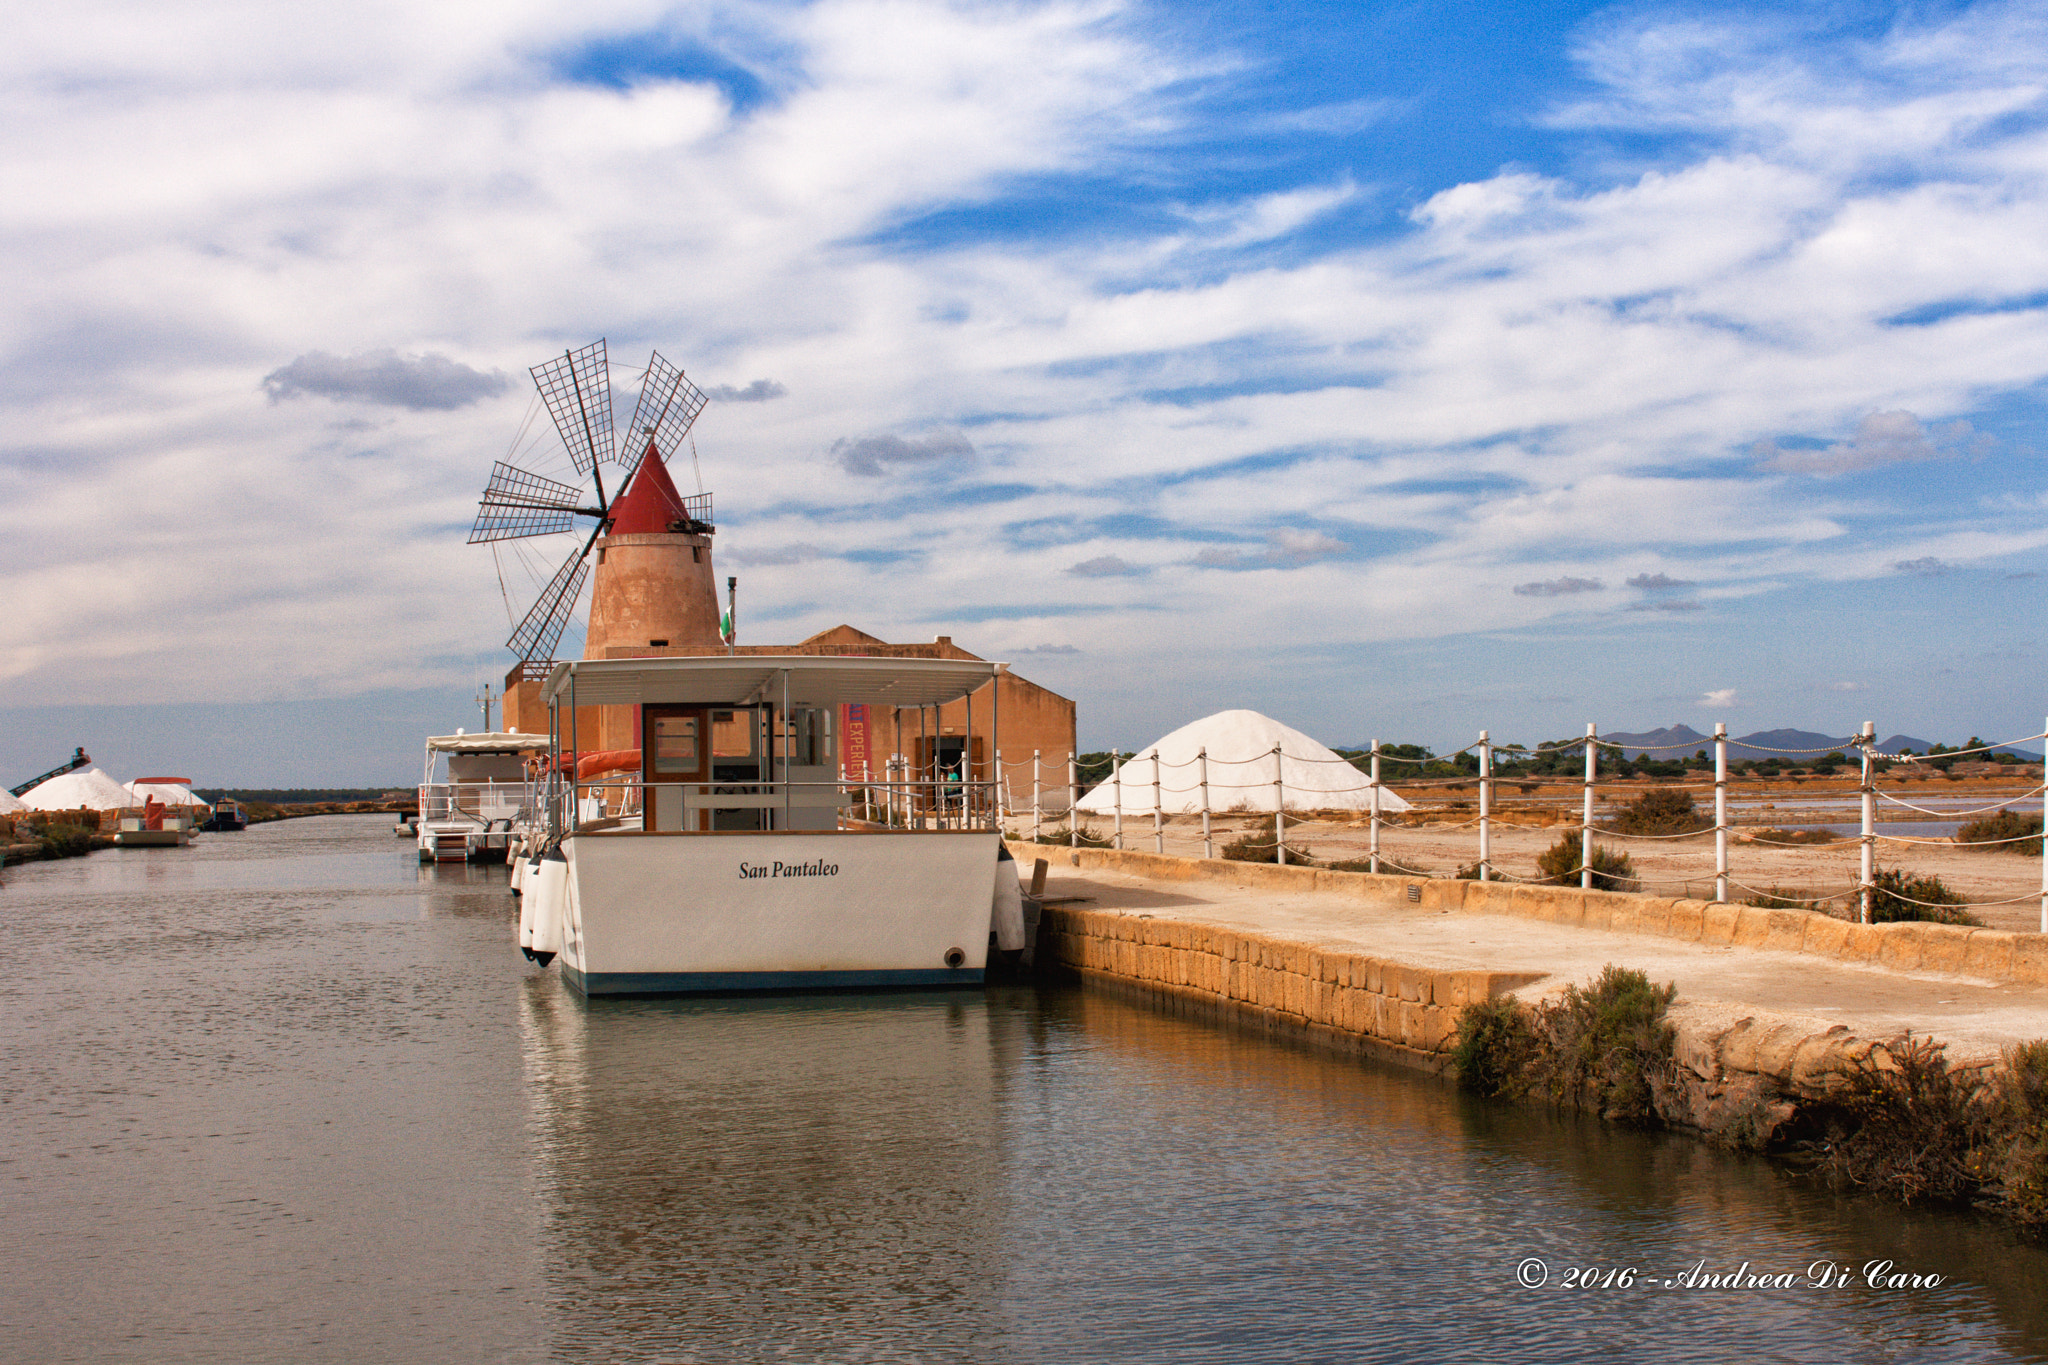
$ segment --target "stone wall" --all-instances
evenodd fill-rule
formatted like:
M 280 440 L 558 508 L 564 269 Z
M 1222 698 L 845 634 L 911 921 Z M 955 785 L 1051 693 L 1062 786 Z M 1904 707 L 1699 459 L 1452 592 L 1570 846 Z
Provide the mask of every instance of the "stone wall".
M 1427 969 L 1365 954 L 1329 951 L 1243 931 L 1154 917 L 1049 905 L 1040 917 L 1040 960 L 1137 991 L 1169 996 L 1217 1016 L 1231 1015 L 1436 1072 L 1447 1064 L 1445 1050 L 1465 1006 L 1541 979 L 1541 974 Z

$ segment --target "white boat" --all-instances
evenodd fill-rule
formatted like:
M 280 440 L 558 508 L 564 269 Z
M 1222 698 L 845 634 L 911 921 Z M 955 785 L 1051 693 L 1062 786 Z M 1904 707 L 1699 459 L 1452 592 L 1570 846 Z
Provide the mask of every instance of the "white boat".
M 414 830 L 421 862 L 500 861 L 536 817 L 536 768 L 528 763 L 546 748 L 545 736 L 513 732 L 460 733 L 428 738 Z M 445 762 L 445 775 L 436 771 Z
M 997 665 L 978 660 L 789 656 L 710 656 L 579 661 L 555 666 L 541 691 L 552 716 L 546 825 L 520 874 L 520 947 L 543 965 L 556 956 L 566 982 L 587 995 L 974 985 L 984 979 L 992 930 L 1005 950 L 1025 946 L 1013 864 L 1002 859 L 993 784 L 937 773 L 878 782 L 847 781 L 839 766 L 837 724 L 842 705 L 936 706 L 968 696 L 994 679 Z M 591 707 L 639 706 L 640 772 L 575 777 L 578 719 L 588 729 Z

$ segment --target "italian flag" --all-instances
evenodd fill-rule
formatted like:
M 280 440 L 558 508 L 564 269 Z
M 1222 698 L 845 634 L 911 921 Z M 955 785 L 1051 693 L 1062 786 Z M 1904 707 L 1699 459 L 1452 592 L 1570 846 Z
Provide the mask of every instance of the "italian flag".
M 729 607 L 721 614 L 720 631 L 722 640 L 729 645 L 733 642 L 734 634 L 731 608 Z

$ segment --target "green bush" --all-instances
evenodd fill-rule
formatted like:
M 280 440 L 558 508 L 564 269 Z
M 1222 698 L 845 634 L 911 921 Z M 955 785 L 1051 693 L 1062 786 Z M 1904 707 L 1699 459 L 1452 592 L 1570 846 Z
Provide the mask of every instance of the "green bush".
M 1681 788 L 1661 787 L 1646 792 L 1616 815 L 1614 825 L 1619 832 L 1631 835 L 1663 835 L 1695 832 L 1712 827 L 1712 821 L 1696 810 L 1692 793 Z
M 1769 909 L 1787 909 L 1811 911 L 1822 911 L 1826 901 L 1810 896 L 1804 888 L 1785 888 L 1774 885 L 1768 889 L 1752 893 L 1741 902 L 1746 905 Z
M 44 827 L 39 840 L 41 858 L 56 858 L 80 856 L 90 852 L 97 831 L 69 825 L 54 824 Z
M 1983 921 L 1964 910 L 1947 908 L 1965 905 L 1964 898 L 1932 874 L 1924 876 L 1898 869 L 1879 869 L 1874 874 L 1871 901 L 1871 918 L 1874 923 L 1915 921 L 1980 927 Z M 1851 903 L 1860 906 L 1860 898 Z
M 2036 1041 L 2018 1045 L 2005 1054 L 2005 1067 L 1996 1084 L 1996 1121 L 2002 1139 L 1989 1173 L 1997 1177 L 2007 1209 L 2018 1222 L 2036 1227 L 2048 1226 L 2048 1041 Z
M 1249 832 L 1222 847 L 1221 856 L 1224 860 L 1265 863 L 1277 863 L 1276 842 L 1269 833 L 1262 837 Z M 1287 849 L 1287 861 L 1289 865 L 1314 866 L 1316 862 L 1307 852 L 1290 845 Z
M 1974 1195 L 1980 1183 L 1978 1166 L 1992 1115 L 1980 1074 L 1948 1067 L 1943 1044 L 1909 1034 L 1837 1068 L 1829 1103 L 1832 1113 L 1817 1170 L 1833 1183 L 1861 1187 L 1909 1203 L 1922 1198 L 1957 1202 Z
M 1488 1098 L 1518 1098 L 1528 1091 L 1532 1083 L 1540 1044 L 1526 1014 L 1512 997 L 1498 997 L 1469 1004 L 1461 1016 L 1453 1051 L 1459 1087 Z
M 1575 833 L 1564 833 L 1538 857 L 1538 869 L 1546 883 L 1556 885 L 1574 885 L 1579 882 L 1582 853 L 1582 837 Z M 1635 880 L 1632 860 L 1624 853 L 1616 852 L 1596 843 L 1593 847 L 1591 884 L 1594 889 L 1614 891 L 1631 891 L 1639 889 L 1640 883 Z
M 1843 837 L 1826 829 L 1787 829 L 1774 827 L 1758 830 L 1748 836 L 1751 842 L 1775 845 L 1819 845 L 1837 842 Z
M 2025 814 L 2008 810 L 2002 810 L 1989 816 L 1965 823 L 1955 836 L 1958 844 L 1990 844 L 1997 850 L 2037 857 L 2041 856 L 2043 819 L 2041 813 Z
M 1555 1100 L 1619 1122 L 1645 1124 L 1656 1121 L 1654 1081 L 1669 1076 L 1675 1045 L 1675 1030 L 1665 1018 L 1676 985 L 1653 986 L 1644 972 L 1608 965 L 1589 989 L 1568 985 L 1561 1000 L 1538 1007 L 1534 1028 L 1547 1041 L 1543 1080 Z
M 1561 997 L 1526 1010 L 1507 997 L 1475 1003 L 1463 1013 L 1452 1049 L 1461 1087 L 1487 1097 L 1512 1098 L 1535 1092 L 1562 1106 L 1589 1111 L 1612 1121 L 1643 1125 L 1658 1123 L 1657 1089 L 1672 1076 L 1675 1030 L 1665 1017 L 1676 985 L 1653 986 L 1643 972 L 1608 965 L 1591 987 L 1568 986 Z
M 1081 827 L 1076 838 L 1068 826 L 1063 826 L 1047 831 L 1043 831 L 1034 838 L 1025 841 L 1039 844 L 1103 849 L 1110 848 L 1113 842 L 1109 837 L 1099 836 L 1089 827 Z

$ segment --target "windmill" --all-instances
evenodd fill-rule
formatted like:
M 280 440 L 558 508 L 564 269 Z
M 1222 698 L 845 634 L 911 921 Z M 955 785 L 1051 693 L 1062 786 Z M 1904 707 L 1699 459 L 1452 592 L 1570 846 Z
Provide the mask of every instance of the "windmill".
M 530 369 L 538 390 L 577 472 L 589 476 L 589 487 L 559 482 L 503 461 L 495 462 L 467 541 L 472 544 L 512 540 L 580 530 L 579 517 L 591 520 L 591 529 L 556 570 L 506 642 L 524 666 L 551 659 L 590 572 L 588 557 L 611 523 L 614 504 L 632 490 L 643 468 L 659 472 L 662 453 L 679 449 L 708 399 L 699 389 L 657 352 L 652 352 L 623 444 L 615 441 L 606 341 L 601 340 Z M 663 497 L 669 531 L 711 534 L 711 498 L 701 493 L 693 498 Z M 608 462 L 631 467 L 615 496 L 608 499 L 601 467 Z M 657 474 L 660 488 L 672 489 L 664 472 Z

